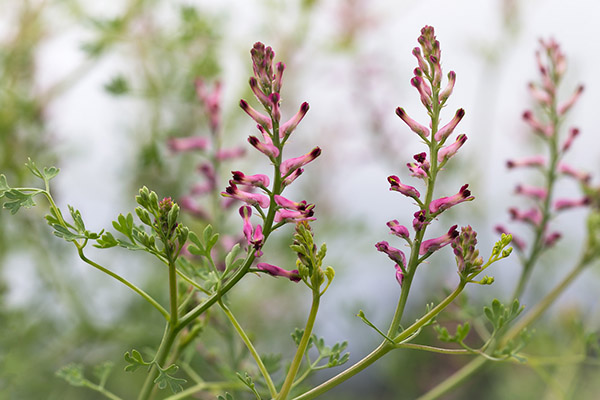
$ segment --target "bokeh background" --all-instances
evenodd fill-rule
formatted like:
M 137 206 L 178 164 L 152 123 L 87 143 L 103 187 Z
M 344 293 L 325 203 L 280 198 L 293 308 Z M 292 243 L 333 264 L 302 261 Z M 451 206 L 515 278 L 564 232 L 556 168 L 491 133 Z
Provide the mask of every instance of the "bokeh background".
M 534 54 L 540 38 L 556 38 L 568 58 L 568 71 L 563 83 L 563 99 L 581 82 L 587 89 L 564 126 L 576 125 L 583 131 L 566 160 L 596 176 L 600 175 L 600 151 L 597 120 L 600 54 L 597 43 L 599 7 L 588 1 L 437 1 L 329 0 L 167 1 L 1 0 L 0 9 L 0 170 L 13 186 L 36 184 L 23 166 L 29 156 L 40 165 L 57 165 L 62 173 L 53 181 L 55 197 L 63 208 L 69 203 L 80 210 L 90 230 L 108 229 L 113 218 L 133 209 L 136 190 L 143 184 L 163 195 L 179 198 L 201 179 L 196 169 L 202 154 L 174 154 L 166 144 L 170 137 L 209 135 L 206 118 L 194 93 L 194 79 L 223 82 L 223 140 L 225 147 L 248 147 L 247 155 L 225 167 L 252 173 L 267 173 L 270 167 L 247 145 L 246 137 L 254 132 L 254 124 L 238 107 L 239 98 L 251 98 L 246 84 L 251 72 L 249 50 L 257 40 L 273 47 L 277 59 L 287 64 L 282 95 L 284 116 L 294 113 L 303 100 L 312 106 L 290 143 L 288 156 L 298 156 L 318 144 L 324 151 L 293 188 L 293 195 L 317 204 L 316 240 L 328 243 L 328 261 L 338 272 L 323 305 L 316 332 L 330 342 L 348 340 L 352 360 L 358 360 L 380 339 L 354 315 L 362 308 L 377 325 L 386 326 L 399 294 L 392 264 L 373 247 L 378 240 L 390 240 L 385 223 L 392 218 L 409 225 L 414 209 L 408 200 L 388 190 L 387 175 L 409 177 L 404 166 L 423 146 L 393 112 L 398 105 L 422 122 L 426 116 L 409 81 L 416 63 L 411 53 L 423 25 L 433 25 L 441 44 L 443 69 L 456 71 L 457 83 L 444 119 L 449 120 L 458 107 L 467 111 L 457 131 L 469 138 L 439 184 L 439 196 L 452 194 L 468 182 L 476 200 L 445 213 L 430 234 L 445 232 L 451 224 L 472 225 L 479 233 L 481 249 L 486 255 L 496 239 L 494 225 L 508 222 L 507 207 L 523 203 L 513 195 L 515 183 L 536 177 L 505 170 L 505 160 L 533 154 L 543 149 L 521 120 L 522 111 L 531 106 L 526 83 L 537 78 Z M 130 399 L 141 376 L 122 373 L 122 354 L 130 348 L 156 345 L 162 329 L 151 310 L 125 289 L 82 263 L 42 224 L 46 206 L 40 199 L 40 206 L 13 217 L 3 211 L 0 221 L 0 399 L 61 399 L 100 398 L 55 377 L 53 372 L 70 361 L 92 366 L 109 359 L 117 365 L 108 386 Z M 248 277 L 230 300 L 240 319 L 258 338 L 259 351 L 292 354 L 289 333 L 302 324 L 307 306 L 306 290 L 275 279 Z M 465 362 L 461 359 L 406 353 L 392 355 L 324 399 L 409 399 L 427 390 Z M 539 325 L 535 350 L 552 354 L 577 350 L 582 332 L 596 331 L 600 322 L 596 294 L 599 278 L 597 269 L 585 272 Z M 459 398 L 485 392 L 488 399 L 549 398 L 558 398 L 547 376 L 525 367 L 495 366 L 447 398 Z M 569 211 L 553 222 L 564 238 L 541 262 L 523 304 L 539 298 L 573 263 L 584 234 L 585 211 Z M 449 251 L 433 259 L 417 275 L 407 319 L 419 316 L 427 302 L 435 301 L 457 280 Z M 161 296 L 164 271 L 146 257 L 117 251 L 91 251 L 91 256 Z M 506 301 L 520 270 L 517 261 L 510 259 L 494 267 L 495 285 L 469 289 L 470 307 L 476 310 L 496 297 Z M 274 237 L 267 262 L 286 264 L 294 261 L 286 251 L 292 233 L 288 230 Z M 580 386 L 575 398 L 587 398 L 597 388 L 591 383 Z M 242 227 L 235 211 L 224 229 L 238 230 Z M 576 187 L 565 182 L 558 191 L 566 196 L 575 193 Z M 200 354 L 219 355 L 218 343 L 214 348 L 199 346 Z M 206 344 L 220 335 L 217 330 L 207 333 Z M 214 374 L 213 364 L 197 367 Z M 564 378 L 570 374 L 558 368 L 552 371 Z M 584 372 L 599 377 L 597 368 Z

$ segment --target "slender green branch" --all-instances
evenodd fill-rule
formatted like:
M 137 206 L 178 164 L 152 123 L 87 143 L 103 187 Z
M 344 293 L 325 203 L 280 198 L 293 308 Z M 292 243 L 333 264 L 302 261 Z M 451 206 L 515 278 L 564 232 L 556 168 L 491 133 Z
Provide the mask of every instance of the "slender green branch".
M 177 283 L 177 279 L 176 266 L 174 260 L 169 263 L 169 286 L 170 308 L 170 322 L 172 326 L 177 326 L 178 322 L 178 300 Z
M 218 301 L 219 304 L 223 311 L 230 321 L 247 347 L 255 361 L 264 378 L 269 391 L 272 398 L 275 398 L 277 394 L 277 391 L 269 373 L 266 368 L 260 356 L 256 350 L 252 342 L 232 313 L 226 305 L 222 301 Z
M 313 298 L 311 307 L 303 334 L 291 364 L 282 387 L 277 397 L 277 400 L 286 400 L 288 396 L 299 369 L 310 339 L 318 311 L 320 300 L 320 296 L 318 292 L 318 288 L 313 289 Z
M 151 296 L 124 278 L 117 274 L 105 268 L 91 260 L 87 258 L 83 252 L 83 248 L 77 246 L 79 257 L 86 263 L 90 265 L 115 279 L 122 283 L 137 293 L 154 307 L 164 316 L 167 321 L 170 317 L 168 311 L 164 308 Z
M 474 353 L 470 351 L 465 349 L 448 349 L 425 345 L 408 343 L 398 344 L 397 343 L 396 348 L 402 348 L 418 350 L 444 354 L 459 355 L 470 355 Z
M 229 382 L 200 382 L 193 386 L 178 393 L 165 398 L 165 400 L 176 400 L 185 399 L 194 394 L 200 391 L 205 390 L 214 391 L 226 389 L 240 390 L 246 387 L 243 383 L 233 382 Z

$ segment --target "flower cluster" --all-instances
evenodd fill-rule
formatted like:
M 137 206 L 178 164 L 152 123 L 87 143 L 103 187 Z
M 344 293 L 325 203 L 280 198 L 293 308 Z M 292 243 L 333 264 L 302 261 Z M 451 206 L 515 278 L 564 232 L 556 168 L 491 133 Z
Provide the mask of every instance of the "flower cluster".
M 243 232 L 248 246 L 254 249 L 256 258 L 263 255 L 261 249 L 267 237 L 273 230 L 286 223 L 295 223 L 314 220 L 314 205 L 303 201 L 297 202 L 282 196 L 283 190 L 299 177 L 304 171 L 303 167 L 321 155 L 321 149 L 317 146 L 305 155 L 284 160 L 282 156 L 284 145 L 308 111 L 309 107 L 308 103 L 304 102 L 297 113 L 285 122 L 281 124 L 280 95 L 285 64 L 278 62 L 273 66 L 274 50 L 257 41 L 251 51 L 254 75 L 249 80 L 250 88 L 266 113 L 261 112 L 252 107 L 246 100 L 240 100 L 240 107 L 256 122 L 260 137 L 250 136 L 247 141 L 260 152 L 266 156 L 275 167 L 275 175 L 272 180 L 264 174 L 246 175 L 240 171 L 233 171 L 229 186 L 221 194 L 226 197 L 239 200 L 245 203 L 239 210 L 243 220 Z M 267 263 L 258 263 L 257 269 L 275 276 L 283 276 L 293 281 L 298 281 L 297 271 L 290 272 Z M 254 227 L 250 219 L 253 207 L 263 222 Z
M 455 195 L 433 199 L 433 188 L 438 172 L 457 152 L 467 140 L 467 136 L 463 134 L 458 135 L 453 143 L 446 145 L 445 143 L 450 137 L 466 113 L 462 108 L 457 110 L 451 120 L 440 127 L 439 115 L 453 91 L 457 76 L 454 71 L 448 73 L 446 86 L 442 88 L 442 75 L 440 46 L 432 27 L 426 26 L 421 31 L 421 35 L 418 39 L 420 46 L 415 48 L 412 53 L 416 57 L 418 65 L 410 84 L 417 89 L 422 103 L 431 118 L 429 127 L 412 119 L 403 108 L 397 107 L 396 113 L 412 131 L 418 135 L 429 148 L 429 155 L 424 151 L 413 156 L 415 162 L 406 164 L 411 176 L 422 179 L 427 187 L 427 195 L 423 197 L 417 188 L 401 182 L 399 177 L 395 175 L 389 176 L 390 189 L 414 200 L 420 209 L 415 212 L 412 225 L 415 232 L 415 239 L 411 240 L 408 228 L 402 225 L 396 220 L 389 221 L 387 224 L 393 234 L 405 240 L 411 246 L 416 243 L 417 247 L 412 248 L 424 259 L 439 249 L 451 243 L 459 235 L 456 224 L 450 228 L 447 233 L 439 237 L 423 241 L 425 228 L 432 220 L 446 210 L 460 203 L 474 199 L 465 183 Z M 401 285 L 405 275 L 417 266 L 406 265 L 406 257 L 402 251 L 389 245 L 385 240 L 376 244 L 376 249 L 386 254 L 396 263 L 396 278 Z
M 538 155 L 528 157 L 518 160 L 507 160 L 508 169 L 523 168 L 535 168 L 546 176 L 545 187 L 518 184 L 515 189 L 516 194 L 530 198 L 535 204 L 524 211 L 512 206 L 509 211 L 512 220 L 522 222 L 532 226 L 537 235 L 533 245 L 545 248 L 553 246 L 561 236 L 561 232 L 548 232 L 548 224 L 552 215 L 560 211 L 589 204 L 589 197 L 569 198 L 552 200 L 552 193 L 555 180 L 560 175 L 575 179 L 585 188 L 589 183 L 591 177 L 561 160 L 571 147 L 575 138 L 579 135 L 579 129 L 573 127 L 568 130 L 567 136 L 563 141 L 559 134 L 559 123 L 578 100 L 584 89 L 580 84 L 569 98 L 563 102 L 558 102 L 557 93 L 559 84 L 566 70 L 566 59 L 557 42 L 553 40 L 546 41 L 540 40 L 542 51 L 536 52 L 536 59 L 541 79 L 539 83 L 530 82 L 528 86 L 531 95 L 541 112 L 536 114 L 531 109 L 523 112 L 523 119 L 530 127 L 533 133 L 540 137 L 549 148 L 549 157 Z M 524 251 L 527 245 L 523 239 L 513 235 L 513 242 L 519 251 Z M 509 233 L 504 226 L 498 225 L 495 230 L 500 233 Z

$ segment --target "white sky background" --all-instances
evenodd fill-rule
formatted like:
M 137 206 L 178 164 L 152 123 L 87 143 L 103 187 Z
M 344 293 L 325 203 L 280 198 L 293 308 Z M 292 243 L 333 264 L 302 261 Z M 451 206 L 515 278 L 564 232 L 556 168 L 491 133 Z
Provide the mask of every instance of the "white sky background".
M 562 93 L 567 97 L 580 81 L 587 89 L 569 119 L 583 131 L 567 158 L 580 168 L 595 172 L 595 182 L 600 182 L 600 134 L 596 120 L 600 83 L 599 6 L 589 1 L 553 1 L 535 0 L 519 2 L 518 31 L 513 40 L 503 33 L 499 1 L 408 1 L 358 0 L 351 2 L 362 6 L 365 28 L 357 32 L 357 46 L 352 53 L 331 52 L 331 39 L 342 24 L 339 15 L 346 1 L 324 1 L 310 22 L 306 41 L 289 61 L 285 76 L 294 80 L 288 95 L 290 111 L 306 99 L 312 107 L 296 133 L 298 155 L 319 144 L 325 152 L 305 173 L 319 175 L 329 195 L 337 199 L 338 215 L 366 219 L 365 237 L 350 245 L 344 239 L 317 238 L 328 242 L 331 258 L 355 266 L 349 271 L 338 265 L 332 297 L 339 300 L 325 305 L 325 312 L 342 308 L 349 289 L 362 301 L 369 302 L 376 319 L 386 319 L 382 313 L 396 303 L 397 291 L 392 264 L 372 246 L 381 239 L 400 247 L 388 234 L 385 222 L 394 218 L 410 225 L 409 201 L 396 193 L 389 193 L 386 177 L 393 173 L 409 181 L 404 165 L 414 153 L 422 151 L 418 140 L 393 113 L 396 106 L 403 106 L 412 117 L 424 121 L 417 93 L 409 84 L 416 62 L 410 53 L 423 25 L 433 25 L 441 43 L 443 69 L 457 72 L 457 83 L 443 119 L 449 120 L 457 108 L 465 108 L 466 114 L 456 133 L 466 133 L 469 139 L 457 157 L 463 167 L 460 177 L 450 179 L 440 196 L 454 194 L 461 185 L 469 182 L 478 201 L 464 205 L 478 211 L 456 211 L 460 225 L 470 223 L 471 212 L 477 218 L 483 250 L 491 247 L 493 225 L 508 222 L 507 205 L 524 204 L 511 195 L 518 174 L 509 174 L 504 167 L 506 159 L 533 154 L 528 130 L 519 117 L 530 104 L 526 83 L 537 78 L 534 57 L 538 37 L 553 37 L 559 41 L 570 62 Z M 111 182 L 92 178 L 111 161 L 109 178 L 119 180 L 125 164 L 111 156 L 127 145 L 121 134 L 133 111 L 105 94 L 102 88 L 119 66 L 119 58 L 108 58 L 79 85 L 56 103 L 50 114 L 51 125 L 68 155 L 58 182 L 64 201 L 78 205 L 90 226 L 106 226 L 116 212 L 109 206 L 121 193 L 112 190 Z M 294 8 L 279 1 L 189 1 L 224 15 L 224 78 L 226 85 L 225 108 L 237 108 L 239 88 L 251 73 L 248 52 L 254 42 L 260 40 L 273 46 L 277 55 L 285 52 L 276 47 L 294 21 Z M 77 50 L 82 33 L 74 29 L 49 42 L 39 55 L 41 86 L 48 85 L 82 60 Z M 578 247 L 584 214 L 572 212 L 560 221 L 574 226 L 558 246 Z M 89 2 L 99 13 L 108 15 L 120 9 L 120 1 Z M 506 274 L 492 272 L 498 279 L 498 289 L 512 286 L 510 279 L 518 269 L 508 266 Z M 390 139 L 379 143 L 369 131 L 373 116 Z M 596 281 L 581 279 L 574 290 L 592 294 L 598 275 L 592 274 Z M 486 63 L 482 50 L 497 49 L 498 63 Z M 452 224 L 448 218 L 431 230 L 431 235 L 444 232 Z M 455 281 L 454 273 L 447 271 L 448 286 Z M 397 157 L 391 158 L 382 153 L 385 148 Z M 267 30 L 264 17 L 274 19 Z M 563 272 L 554 270 L 558 275 L 547 278 L 554 281 Z M 574 296 L 575 301 L 584 301 L 583 296 Z

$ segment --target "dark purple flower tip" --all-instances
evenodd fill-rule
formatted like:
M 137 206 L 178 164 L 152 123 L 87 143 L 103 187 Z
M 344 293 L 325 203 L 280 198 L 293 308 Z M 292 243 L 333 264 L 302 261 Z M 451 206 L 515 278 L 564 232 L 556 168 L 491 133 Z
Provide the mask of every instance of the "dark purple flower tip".
M 420 163 L 424 163 L 426 159 L 427 154 L 426 152 L 422 152 L 422 153 L 417 154 L 412 157 L 416 160 L 416 161 Z

